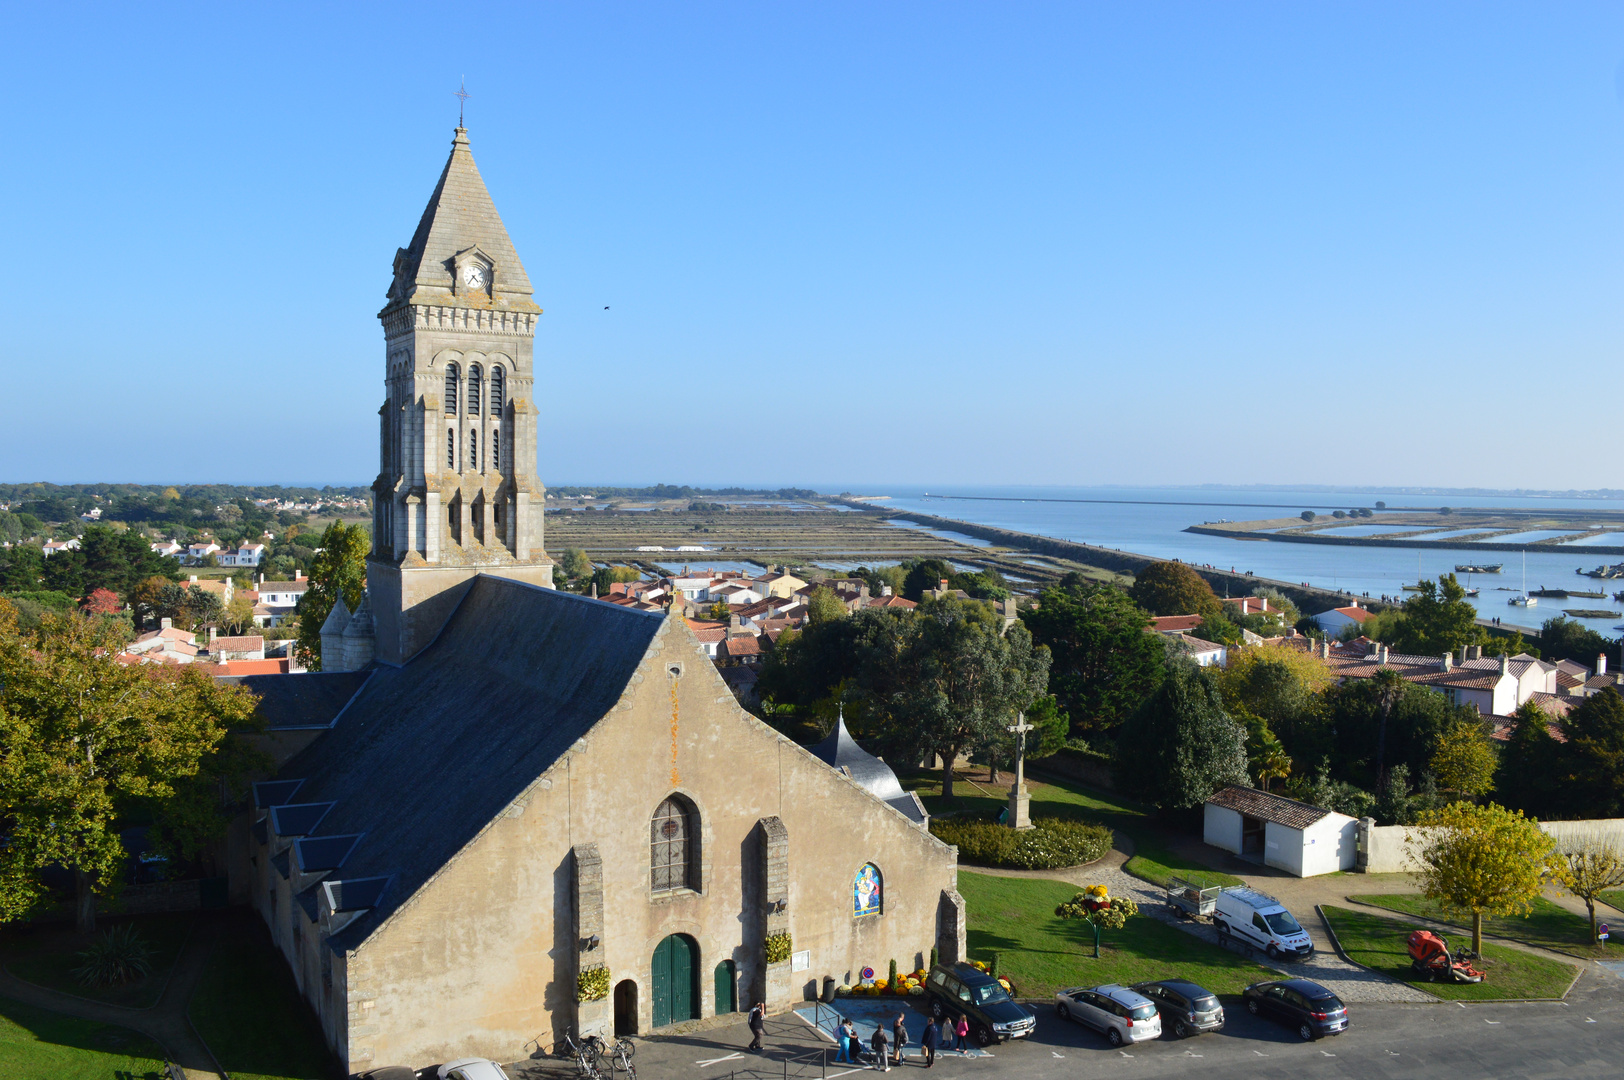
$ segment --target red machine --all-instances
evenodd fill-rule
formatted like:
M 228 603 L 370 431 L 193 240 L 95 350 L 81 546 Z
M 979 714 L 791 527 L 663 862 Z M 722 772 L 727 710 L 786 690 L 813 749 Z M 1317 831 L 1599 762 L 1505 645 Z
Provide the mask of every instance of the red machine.
M 1409 935 L 1407 941 L 1412 969 L 1432 981 L 1447 981 L 1466 984 L 1481 983 L 1485 974 L 1465 960 L 1452 955 L 1443 936 L 1426 930 L 1418 930 Z

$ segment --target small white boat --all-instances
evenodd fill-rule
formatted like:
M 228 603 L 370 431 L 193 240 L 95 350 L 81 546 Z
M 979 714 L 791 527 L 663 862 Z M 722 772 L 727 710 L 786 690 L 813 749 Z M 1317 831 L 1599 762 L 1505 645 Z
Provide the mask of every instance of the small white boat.
M 1522 560 L 1522 593 L 1509 599 L 1508 603 L 1513 606 L 1528 607 L 1537 606 L 1538 598 L 1528 594 L 1526 587 L 1526 552 L 1524 550 Z

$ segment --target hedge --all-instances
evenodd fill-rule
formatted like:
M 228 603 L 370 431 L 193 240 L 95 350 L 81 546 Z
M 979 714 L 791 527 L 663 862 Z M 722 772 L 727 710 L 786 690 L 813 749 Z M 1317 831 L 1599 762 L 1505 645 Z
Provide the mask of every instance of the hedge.
M 1058 818 L 1035 819 L 1033 829 L 1017 831 L 989 820 L 932 819 L 930 831 L 944 842 L 958 846 L 961 861 L 980 865 L 1021 869 L 1053 869 L 1093 862 L 1107 853 L 1112 847 L 1114 833 L 1106 826 Z

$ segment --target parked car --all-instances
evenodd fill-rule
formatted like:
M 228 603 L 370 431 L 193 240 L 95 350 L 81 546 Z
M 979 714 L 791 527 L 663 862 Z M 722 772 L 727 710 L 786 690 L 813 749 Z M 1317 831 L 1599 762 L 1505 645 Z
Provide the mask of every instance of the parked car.
M 1305 960 L 1312 956 L 1314 949 L 1312 939 L 1293 915 L 1272 896 L 1247 888 L 1226 888 L 1218 895 L 1213 919 L 1222 944 L 1232 935 L 1254 948 L 1263 951 L 1272 959 Z
M 437 1071 L 438 1080 L 508 1080 L 507 1074 L 500 1065 L 488 1059 L 478 1058 L 464 1058 L 441 1065 Z
M 1116 984 L 1106 984 L 1091 988 L 1075 987 L 1059 991 L 1056 996 L 1056 1011 L 1061 1018 L 1073 1020 L 1103 1033 L 1112 1046 L 1158 1038 L 1162 1031 L 1162 1021 L 1154 1002 L 1135 991 Z
M 962 1014 L 969 1020 L 972 1038 L 981 1046 L 1029 1036 L 1035 1028 L 1037 1018 L 1032 1011 L 1014 1001 L 995 978 L 967 962 L 951 965 L 935 965 L 925 980 L 926 993 L 932 998 L 930 1011 L 937 1020 Z
M 1196 984 L 1178 978 L 1135 984 L 1131 989 L 1154 1003 L 1161 1017 L 1164 1031 L 1169 1030 L 1178 1037 L 1223 1029 L 1225 1016 L 1223 1008 L 1214 994 Z
M 1321 985 L 1306 979 L 1288 979 L 1254 984 L 1245 988 L 1243 996 L 1247 1009 L 1254 1015 L 1265 1016 L 1294 1027 L 1305 1042 L 1347 1030 L 1349 1020 L 1346 1006 L 1334 993 Z

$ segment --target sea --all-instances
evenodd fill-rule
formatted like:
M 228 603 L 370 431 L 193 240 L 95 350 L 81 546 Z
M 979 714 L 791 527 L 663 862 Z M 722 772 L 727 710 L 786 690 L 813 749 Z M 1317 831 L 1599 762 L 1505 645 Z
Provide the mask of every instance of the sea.
M 1624 605 L 1611 599 L 1612 592 L 1624 589 L 1624 581 L 1599 581 L 1574 573 L 1620 559 L 1586 553 L 1583 543 L 1526 554 L 1527 587 L 1604 590 L 1608 598 L 1541 598 L 1529 609 L 1507 603 L 1523 590 L 1523 556 L 1515 551 L 1474 550 L 1472 546 L 1379 548 L 1239 540 L 1185 531 L 1191 525 L 1295 516 L 1308 509 L 1323 515 L 1385 502 L 1388 508 L 1485 507 L 1527 509 L 1624 509 L 1624 500 L 1371 492 L 1352 493 L 1317 490 L 1013 486 L 997 487 L 886 488 L 855 493 L 890 496 L 878 505 L 1165 558 L 1379 597 L 1405 597 L 1401 586 L 1454 571 L 1458 563 L 1504 563 L 1502 574 L 1457 575 L 1464 585 L 1481 590 L 1473 602 L 1482 616 L 1532 631 L 1567 608 L 1624 611 Z M 1619 637 L 1623 618 L 1578 620 L 1608 638 Z M 1344 535 L 1370 535 L 1381 528 L 1349 522 Z M 1499 537 L 1499 541 L 1537 540 L 1548 532 Z M 1624 544 L 1624 532 L 1589 542 Z

